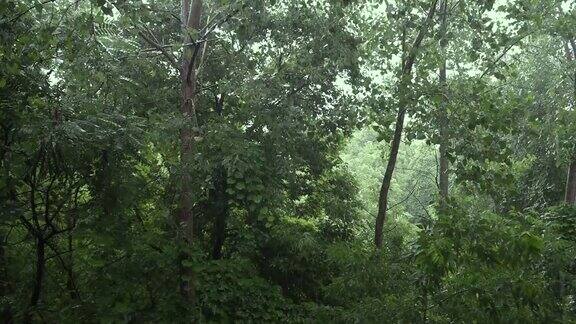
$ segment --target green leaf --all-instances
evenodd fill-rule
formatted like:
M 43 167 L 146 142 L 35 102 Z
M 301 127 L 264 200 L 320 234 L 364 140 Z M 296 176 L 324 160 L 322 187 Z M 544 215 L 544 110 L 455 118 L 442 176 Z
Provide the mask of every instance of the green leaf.
M 107 6 L 102 6 L 101 9 L 104 14 L 110 16 L 114 15 L 113 14 L 112 8 L 111 8 Z

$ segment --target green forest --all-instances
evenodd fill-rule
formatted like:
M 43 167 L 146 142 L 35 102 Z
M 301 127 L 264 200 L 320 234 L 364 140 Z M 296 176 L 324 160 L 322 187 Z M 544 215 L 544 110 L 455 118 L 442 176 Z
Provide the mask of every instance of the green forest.
M 0 323 L 576 323 L 576 0 L 0 0 Z

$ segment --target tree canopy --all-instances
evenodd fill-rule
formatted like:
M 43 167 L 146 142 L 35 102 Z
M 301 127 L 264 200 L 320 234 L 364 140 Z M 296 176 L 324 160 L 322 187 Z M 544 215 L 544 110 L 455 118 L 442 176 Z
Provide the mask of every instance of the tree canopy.
M 339 323 L 576 322 L 576 2 L 564 0 L 179 0 L 0 0 L 0 323 L 127 323 L 334 322 Z

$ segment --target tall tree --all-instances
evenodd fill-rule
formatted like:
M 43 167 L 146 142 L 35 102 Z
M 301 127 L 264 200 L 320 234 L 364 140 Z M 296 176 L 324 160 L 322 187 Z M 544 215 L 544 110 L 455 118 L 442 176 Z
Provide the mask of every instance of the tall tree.
M 167 59 L 171 66 L 179 71 L 180 91 L 180 112 L 182 120 L 180 124 L 179 135 L 180 146 L 179 151 L 180 159 L 179 180 L 177 181 L 179 198 L 176 213 L 176 222 L 178 226 L 178 237 L 184 246 L 180 254 L 180 293 L 185 300 L 193 305 L 196 299 L 194 285 L 194 274 L 190 266 L 191 251 L 194 241 L 194 219 L 193 208 L 194 204 L 192 168 L 195 145 L 195 139 L 198 135 L 197 106 L 197 91 L 198 71 L 207 42 L 208 28 L 201 29 L 203 5 L 203 0 L 182 0 L 180 8 L 180 33 L 183 49 L 179 61 L 175 58 L 173 52 L 169 51 L 172 47 L 159 43 L 151 31 L 147 29 L 139 32 L 140 36 Z
M 565 193 L 565 203 L 572 205 L 576 205 L 576 153 L 572 153 L 573 156 L 570 160 L 567 172 L 566 186 Z M 576 41 L 571 37 L 564 45 L 565 49 L 566 57 L 569 62 L 569 68 L 576 69 L 575 65 L 576 59 Z M 572 73 L 573 83 L 573 88 L 572 109 L 576 108 L 576 71 Z
M 434 0 L 430 5 L 428 12 L 410 48 L 403 45 L 402 52 L 401 69 L 397 86 L 398 108 L 393 136 L 390 146 L 390 152 L 380 191 L 378 203 L 378 212 L 375 224 L 375 235 L 374 239 L 375 245 L 378 249 L 382 248 L 383 240 L 383 228 L 386 218 L 388 206 L 388 197 L 392 178 L 395 168 L 403 132 L 405 116 L 408 109 L 412 102 L 411 84 L 412 80 L 412 70 L 423 41 L 428 33 L 430 26 L 435 14 L 438 0 Z M 402 43 L 405 44 L 405 38 L 408 31 L 408 27 L 405 22 L 403 29 Z
M 195 32 L 199 36 L 203 5 L 203 0 L 182 0 L 181 19 L 184 50 L 182 54 L 180 71 L 181 91 L 181 112 L 184 119 L 183 127 L 180 131 L 180 155 L 181 163 L 180 198 L 178 216 L 178 222 L 182 227 L 184 239 L 191 247 L 194 239 L 193 226 L 194 219 L 192 209 L 193 205 L 191 171 L 190 165 L 193 161 L 194 143 L 194 136 L 198 128 L 196 116 L 196 86 L 198 69 L 200 58 L 203 54 L 203 44 L 197 37 L 193 37 Z M 190 267 L 184 267 L 183 276 L 180 289 L 183 296 L 194 305 L 195 299 L 194 280 L 193 273 Z
M 448 93 L 447 85 L 446 48 L 448 44 L 447 30 L 448 20 L 447 22 L 448 6 L 449 0 L 442 0 L 440 4 L 440 17 L 441 21 L 440 26 L 440 65 L 439 72 L 440 100 L 438 112 L 439 130 L 440 141 L 439 146 L 439 188 L 441 205 L 444 206 L 448 198 L 449 190 L 449 163 L 447 154 L 448 152 L 448 121 L 447 109 Z

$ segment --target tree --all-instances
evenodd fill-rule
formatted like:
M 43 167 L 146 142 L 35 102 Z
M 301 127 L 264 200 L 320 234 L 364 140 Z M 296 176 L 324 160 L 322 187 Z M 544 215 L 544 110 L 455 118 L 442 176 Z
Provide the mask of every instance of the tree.
M 570 160 L 567 175 L 565 195 L 565 203 L 572 205 L 576 204 L 576 158 L 572 157 Z M 572 38 L 567 41 L 564 45 L 565 50 L 566 58 L 572 66 L 576 60 L 576 41 Z M 574 98 L 572 99 L 573 103 L 572 102 L 573 109 L 576 102 L 576 71 L 572 77 L 574 80 Z
M 439 15 L 441 20 L 440 31 L 440 41 L 441 61 L 439 69 L 439 84 L 441 93 L 440 94 L 439 115 L 438 122 L 440 140 L 439 149 L 439 187 L 441 204 L 445 205 L 448 199 L 449 189 L 449 163 L 447 154 L 448 152 L 448 135 L 447 128 L 449 128 L 448 122 L 447 109 L 448 91 L 447 86 L 446 49 L 448 41 L 447 37 L 448 13 L 449 0 L 443 0 L 440 4 L 440 11 Z
M 184 50 L 182 55 L 180 71 L 181 91 L 181 110 L 184 120 L 183 126 L 180 132 L 180 140 L 181 144 L 180 155 L 182 169 L 179 210 L 178 221 L 183 229 L 183 238 L 190 245 L 194 243 L 192 206 L 191 171 L 189 166 L 193 160 L 195 131 L 198 127 L 196 116 L 196 99 L 197 79 L 199 63 L 203 55 L 206 39 L 195 39 L 190 35 L 197 32 L 200 36 L 200 28 L 203 6 L 203 0 L 182 0 L 181 17 Z M 189 266 L 187 271 L 183 272 L 183 277 L 180 289 L 183 296 L 194 305 L 195 299 L 194 276 Z M 187 44 L 193 44 L 190 48 Z
M 564 170 L 575 161 L 574 4 L 564 0 L 498 2 L 494 1 L 202 0 L 111 1 L 11 0 L 0 2 L 0 319 L 10 322 L 378 322 L 384 318 L 394 322 L 570 322 L 576 318 L 571 299 L 576 294 L 574 258 L 576 251 L 576 209 L 569 204 L 572 178 Z
M 422 42 L 425 38 L 436 11 L 437 1 L 433 1 L 428 9 L 428 13 L 423 22 L 410 48 L 404 46 L 408 32 L 406 24 L 403 26 L 402 35 L 402 55 L 401 70 L 399 74 L 398 87 L 398 109 L 393 137 L 391 142 L 390 153 L 388 162 L 380 190 L 378 212 L 375 225 L 375 244 L 378 249 L 382 248 L 383 240 L 383 226 L 386 219 L 386 215 L 388 206 L 388 197 L 390 186 L 396 163 L 404 126 L 404 121 L 407 110 L 412 101 L 412 97 L 410 91 L 410 85 L 412 77 L 412 70 L 421 46 Z

